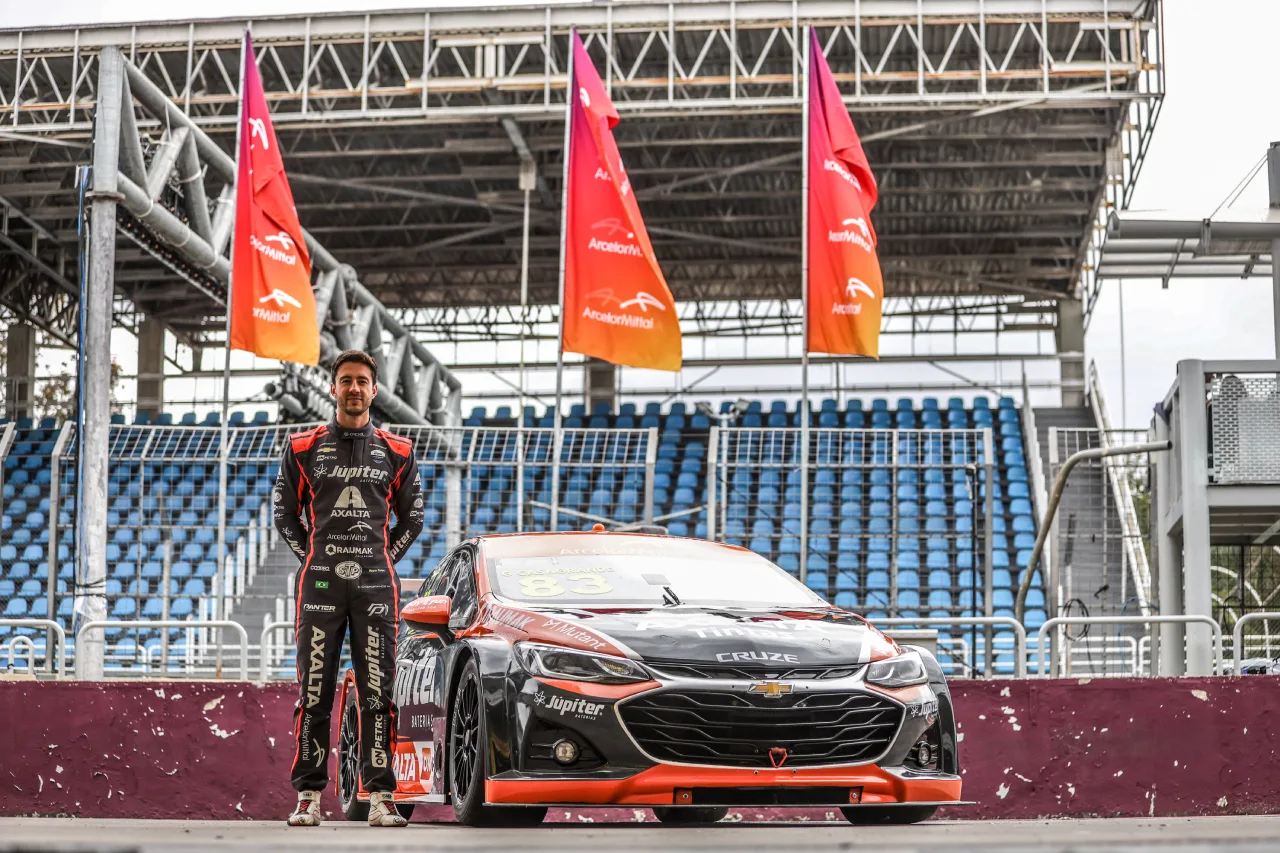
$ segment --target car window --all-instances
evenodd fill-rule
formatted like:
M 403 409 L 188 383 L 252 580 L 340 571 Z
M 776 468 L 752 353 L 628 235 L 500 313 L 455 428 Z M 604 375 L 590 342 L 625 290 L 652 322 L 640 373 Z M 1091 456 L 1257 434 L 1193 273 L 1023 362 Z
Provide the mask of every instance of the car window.
M 467 627 L 474 620 L 478 607 L 478 599 L 475 585 L 473 556 L 470 549 L 464 549 L 457 554 L 450 575 L 448 588 L 452 601 L 450 629 L 459 629 Z
M 424 596 L 447 594 L 446 591 L 451 569 L 458 554 L 454 553 L 447 556 L 439 562 L 424 582 L 420 594 Z

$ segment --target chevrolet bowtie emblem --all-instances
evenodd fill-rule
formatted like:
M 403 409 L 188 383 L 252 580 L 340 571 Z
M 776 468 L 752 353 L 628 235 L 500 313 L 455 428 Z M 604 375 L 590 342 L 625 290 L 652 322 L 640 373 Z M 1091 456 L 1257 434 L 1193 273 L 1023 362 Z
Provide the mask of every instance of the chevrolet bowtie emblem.
M 767 698 L 778 698 L 793 691 L 793 684 L 770 681 L 757 683 L 752 684 L 748 691 L 751 694 L 763 695 Z

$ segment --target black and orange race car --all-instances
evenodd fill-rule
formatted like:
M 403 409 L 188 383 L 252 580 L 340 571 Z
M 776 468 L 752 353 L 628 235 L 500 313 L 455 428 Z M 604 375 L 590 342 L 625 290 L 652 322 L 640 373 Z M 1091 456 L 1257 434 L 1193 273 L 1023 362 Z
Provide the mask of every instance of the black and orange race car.
M 500 535 L 469 540 L 452 551 L 422 584 L 421 596 L 404 607 L 397 650 L 395 767 L 397 804 L 450 803 L 459 822 L 470 825 L 531 825 L 542 821 L 549 805 L 651 807 L 660 821 L 677 824 L 716 821 L 734 806 L 838 807 L 851 823 L 910 823 L 928 819 L 939 806 L 960 803 L 961 789 L 955 720 L 949 692 L 938 662 L 924 649 L 900 646 L 855 614 L 831 606 L 765 558 L 736 546 L 666 536 L 591 532 Z M 360 685 L 350 671 L 344 679 L 336 793 L 348 818 L 363 819 L 368 798 L 358 781 Z

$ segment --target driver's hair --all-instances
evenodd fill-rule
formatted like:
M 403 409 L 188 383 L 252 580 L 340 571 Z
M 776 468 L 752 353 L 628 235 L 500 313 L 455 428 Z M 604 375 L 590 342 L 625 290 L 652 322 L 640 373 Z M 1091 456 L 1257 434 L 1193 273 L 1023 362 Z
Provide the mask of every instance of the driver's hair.
M 335 359 L 331 373 L 331 381 L 335 383 L 339 369 L 343 364 L 354 363 L 362 364 L 370 368 L 374 386 L 378 381 L 378 368 L 375 360 L 365 351 L 357 349 L 350 349 L 343 352 Z

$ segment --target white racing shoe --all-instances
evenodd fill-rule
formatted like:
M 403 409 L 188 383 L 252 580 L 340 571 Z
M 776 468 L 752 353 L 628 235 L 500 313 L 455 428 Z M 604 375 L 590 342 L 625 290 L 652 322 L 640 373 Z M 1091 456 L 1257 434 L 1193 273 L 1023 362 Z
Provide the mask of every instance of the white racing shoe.
M 322 821 L 320 806 L 321 793 L 317 791 L 299 791 L 297 807 L 287 820 L 289 826 L 319 826 Z
M 394 804 L 392 792 L 374 792 L 370 794 L 368 820 L 369 826 L 382 827 L 403 827 L 407 825 L 408 821 L 405 817 L 399 814 Z

